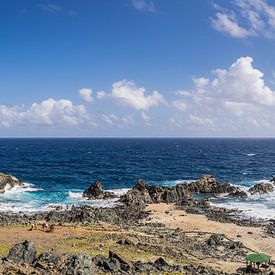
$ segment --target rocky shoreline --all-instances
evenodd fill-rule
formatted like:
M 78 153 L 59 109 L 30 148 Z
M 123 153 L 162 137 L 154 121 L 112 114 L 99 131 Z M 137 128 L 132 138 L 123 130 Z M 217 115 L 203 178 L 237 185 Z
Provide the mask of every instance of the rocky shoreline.
M 138 180 L 135 186 L 124 195 L 119 198 L 119 204 L 112 208 L 92 207 L 87 205 L 79 206 L 73 206 L 67 209 L 53 209 L 52 211 L 33 214 L 19 213 L 0 213 L 0 226 L 22 225 L 27 226 L 38 221 L 43 221 L 62 227 L 67 224 L 78 226 L 92 227 L 98 225 L 109 225 L 131 232 L 137 232 L 129 238 L 124 238 L 117 240 L 117 245 L 162 256 L 154 261 L 142 261 L 126 260 L 111 250 L 108 257 L 100 255 L 93 257 L 85 254 L 69 255 L 59 255 L 52 253 L 43 253 L 38 256 L 32 243 L 27 242 L 19 244 L 12 249 L 8 255 L 2 259 L 2 272 L 17 268 L 22 271 L 27 265 L 27 269 L 21 274 L 95 274 L 99 273 L 126 274 L 172 273 L 181 274 L 227 274 L 198 264 L 169 264 L 164 257 L 172 258 L 177 261 L 184 260 L 200 261 L 208 255 L 220 261 L 242 261 L 245 255 L 251 250 L 240 242 L 229 239 L 221 233 L 212 235 L 206 232 L 194 233 L 196 237 L 192 237 L 178 229 L 169 229 L 161 223 L 148 223 L 151 214 L 146 207 L 152 204 L 174 204 L 176 209 L 183 210 L 187 213 L 202 214 L 210 220 L 225 223 L 233 223 L 241 226 L 262 227 L 265 235 L 271 238 L 275 238 L 275 222 L 271 220 L 267 221 L 253 219 L 242 216 L 239 210 L 229 210 L 224 208 L 212 207 L 209 202 L 209 197 L 226 196 L 245 199 L 249 195 L 237 186 L 226 183 L 220 183 L 212 176 L 203 175 L 198 181 L 176 185 L 172 187 L 154 186 L 147 184 L 142 180 Z M 82 194 L 89 199 L 105 199 L 114 198 L 115 194 L 104 191 L 102 184 L 97 180 Z M 251 194 L 265 194 L 273 191 L 275 184 L 273 178 L 269 183 L 259 183 L 247 191 Z M 203 195 L 202 198 L 194 198 L 195 194 Z M 30 254 L 30 259 L 23 258 Z
M 126 194 L 119 197 L 119 204 L 112 208 L 96 207 L 92 207 L 88 205 L 76 206 L 66 208 L 58 207 L 48 212 L 29 214 L 21 212 L 17 213 L 12 213 L 0 212 L 0 225 L 17 224 L 27 224 L 36 220 L 44 220 L 61 224 L 64 223 L 92 223 L 103 222 L 115 224 L 128 224 L 135 223 L 149 215 L 144 210 L 147 205 L 155 203 L 161 203 L 174 204 L 180 209 L 184 209 L 187 213 L 202 214 L 208 217 L 208 219 L 223 222 L 229 222 L 245 226 L 268 226 L 269 232 L 273 233 L 275 220 L 262 220 L 242 215 L 241 211 L 234 209 L 233 210 L 210 205 L 209 199 L 217 197 L 221 195 L 235 198 L 246 199 L 248 194 L 236 186 L 228 183 L 218 182 L 214 176 L 203 175 L 199 180 L 189 183 L 178 184 L 172 187 L 160 186 L 155 186 L 147 184 L 142 180 L 138 180 L 133 188 L 129 190 Z M 93 200 L 118 198 L 114 193 L 105 191 L 101 182 L 97 181 L 83 192 L 83 197 Z M 247 191 L 252 195 L 259 194 L 267 194 L 274 191 L 275 179 L 271 179 L 270 183 L 258 183 Z M 15 186 L 23 184 L 22 181 L 10 175 L 0 174 L 0 181 L 4 190 L 7 185 Z M 201 198 L 193 198 L 195 194 L 206 196 Z

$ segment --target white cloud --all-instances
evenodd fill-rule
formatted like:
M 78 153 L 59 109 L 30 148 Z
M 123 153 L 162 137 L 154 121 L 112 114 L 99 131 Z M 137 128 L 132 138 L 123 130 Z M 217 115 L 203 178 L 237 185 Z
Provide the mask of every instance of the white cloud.
M 141 115 L 141 116 L 143 120 L 147 126 L 151 126 L 151 116 L 150 116 L 144 112 L 142 110 Z
M 210 128 L 214 128 L 215 124 L 214 126 L 214 121 L 212 119 L 204 117 L 199 116 L 195 114 L 191 114 L 190 116 L 189 114 L 189 123 L 190 121 L 192 125 L 195 126 Z
M 120 117 L 114 114 L 102 114 L 101 117 L 102 121 L 109 125 L 110 126 L 117 126 L 121 128 L 128 127 L 128 126 L 132 126 L 134 125 L 134 121 L 131 116 L 128 115 L 124 117 Z
M 212 25 L 216 30 L 227 33 L 233 37 L 238 38 L 245 38 L 251 36 L 258 36 L 262 35 L 268 38 L 274 38 L 275 30 L 275 6 L 270 4 L 269 4 L 267 0 L 233 0 L 233 5 L 231 10 L 228 10 L 218 5 L 214 5 L 214 8 L 218 10 L 214 18 L 211 17 Z
M 152 13 L 156 12 L 156 9 L 153 1 L 151 0 L 132 0 L 132 4 L 135 9 L 142 11 L 152 12 Z
M 22 107 L 12 106 L 14 107 L 9 107 L 4 105 L 0 105 L 0 118 L 2 127 L 10 127 L 19 125 L 23 126 L 28 127 L 32 125 L 47 126 L 63 126 L 68 125 L 72 126 L 82 124 L 93 124 L 84 106 L 82 105 L 75 105 L 69 100 L 62 99 L 60 100 L 48 99 L 38 103 L 33 103 L 30 108 L 25 109 Z
M 97 93 L 97 97 L 98 99 L 102 99 L 106 97 L 107 95 L 108 94 L 104 91 L 98 91 Z
M 145 88 L 141 87 L 137 87 L 134 82 L 125 80 L 113 83 L 111 97 L 117 101 L 125 105 L 127 105 L 137 110 L 148 110 L 149 108 L 153 106 L 157 106 L 162 103 L 166 103 L 163 97 L 159 92 L 155 91 L 152 92 L 152 94 L 146 96 L 145 93 Z
M 253 59 L 250 57 L 241 57 L 226 69 L 217 69 L 213 71 L 214 76 L 212 79 L 208 78 L 193 78 L 194 86 L 192 91 L 177 92 L 179 99 L 173 101 L 171 105 L 182 111 L 182 121 L 176 120 L 170 121 L 172 124 L 183 125 L 188 128 L 193 126 L 201 129 L 206 128 L 210 131 L 218 132 L 226 134 L 234 132 L 237 135 L 246 131 L 250 134 L 257 129 L 275 131 L 275 126 L 272 119 L 275 115 L 275 91 L 268 87 L 263 78 L 264 74 L 259 70 L 253 67 Z
M 236 19 L 234 16 L 227 14 L 218 12 L 217 14 L 216 12 L 216 17 L 217 18 L 211 19 L 212 23 L 212 25 L 216 30 L 228 33 L 233 37 L 240 38 L 244 38 L 255 34 L 253 33 L 255 32 L 247 30 L 239 25 Z
M 186 111 L 187 106 L 186 105 L 185 100 L 176 100 L 172 102 L 172 106 L 173 106 L 179 110 L 182 111 Z
M 91 103 L 89 102 L 93 102 L 93 100 L 92 93 L 93 93 L 92 89 L 88 88 L 83 88 L 79 90 L 79 94 L 82 98 L 85 101 Z

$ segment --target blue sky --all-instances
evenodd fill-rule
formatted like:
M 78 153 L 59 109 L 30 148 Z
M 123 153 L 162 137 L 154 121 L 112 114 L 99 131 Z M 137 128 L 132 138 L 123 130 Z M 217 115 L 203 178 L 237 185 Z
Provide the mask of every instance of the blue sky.
M 275 33 L 275 1 L 261 0 L 204 1 L 184 0 L 79 0 L 31 1 L 12 0 L 0 2 L 0 137 L 53 136 L 188 136 L 274 136 L 275 130 L 273 119 L 275 112 L 275 53 L 274 49 Z

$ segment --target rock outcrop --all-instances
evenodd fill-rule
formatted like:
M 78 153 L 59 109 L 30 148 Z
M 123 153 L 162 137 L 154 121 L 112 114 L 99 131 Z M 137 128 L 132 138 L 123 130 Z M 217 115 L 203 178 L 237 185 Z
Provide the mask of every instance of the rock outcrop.
M 121 197 L 120 201 L 128 205 L 140 206 L 142 207 L 148 204 L 153 203 L 176 203 L 182 205 L 187 202 L 189 202 L 193 194 L 208 194 L 217 195 L 226 193 L 230 193 L 232 195 L 245 197 L 245 192 L 242 192 L 239 188 L 228 183 L 218 183 L 214 176 L 203 175 L 198 181 L 196 181 L 189 183 L 178 184 L 175 186 L 170 187 L 160 186 L 154 186 L 146 184 L 143 180 L 138 180 L 136 184 L 133 189 L 129 190 L 125 195 Z
M 100 181 L 96 180 L 96 182 L 90 185 L 90 187 L 83 192 L 83 197 L 85 197 L 91 200 L 102 199 L 109 199 L 118 197 L 114 194 L 115 193 L 109 192 L 104 191 L 102 183 Z
M 14 176 L 2 173 L 0 173 L 0 194 L 1 194 L 5 193 L 6 189 L 10 189 L 15 187 L 18 186 L 23 186 L 23 182 L 19 179 Z
M 0 260 L 0 273 L 3 274 L 77 274 L 85 275 L 96 274 L 161 274 L 165 273 L 190 274 L 206 274 L 204 275 L 225 274 L 205 267 L 188 264 L 169 264 L 163 257 L 159 258 L 153 262 L 131 261 L 126 260 L 116 253 L 109 251 L 109 256 L 107 257 L 100 255 L 93 257 L 82 253 L 74 255 L 63 254 L 61 255 L 45 252 L 36 257 L 36 250 L 32 243 L 26 241 L 20 244 L 16 244 L 11 250 L 8 256 Z M 16 250 L 19 253 L 15 253 Z
M 242 190 L 236 190 L 234 191 L 229 193 L 228 196 L 228 197 L 233 198 L 247 198 L 248 196 L 246 192 Z
M 20 243 L 13 246 L 10 250 L 8 255 L 6 259 L 15 263 L 20 264 L 26 263 L 29 264 L 33 263 L 34 260 L 36 256 L 36 250 L 34 244 L 34 243 L 27 241 L 22 242 L 24 243 Z
M 262 194 L 266 194 L 274 191 L 274 188 L 272 183 L 269 183 L 262 182 L 255 184 L 255 185 L 248 190 L 248 191 L 251 195 L 260 194 L 260 195 Z

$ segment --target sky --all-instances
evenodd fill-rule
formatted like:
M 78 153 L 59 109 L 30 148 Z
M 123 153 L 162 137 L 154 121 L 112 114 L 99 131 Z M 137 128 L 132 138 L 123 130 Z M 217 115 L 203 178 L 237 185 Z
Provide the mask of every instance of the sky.
M 275 0 L 117 0 L 2 0 L 0 4 L 0 137 L 275 137 Z

